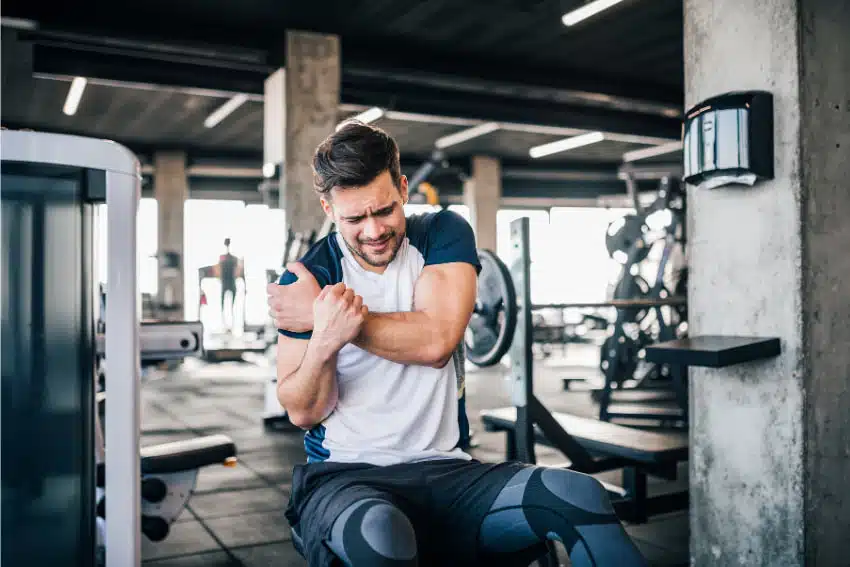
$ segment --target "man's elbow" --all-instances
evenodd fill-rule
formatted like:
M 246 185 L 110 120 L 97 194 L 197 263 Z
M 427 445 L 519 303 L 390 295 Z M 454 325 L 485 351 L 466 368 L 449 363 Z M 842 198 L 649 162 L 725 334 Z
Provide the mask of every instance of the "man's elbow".
M 287 418 L 292 425 L 304 430 L 309 430 L 322 422 L 325 416 L 313 407 L 299 407 L 293 404 L 286 404 L 279 394 L 279 401 L 281 405 L 286 411 Z
M 310 412 L 294 411 L 287 410 L 287 417 L 291 424 L 303 430 L 310 430 L 322 421 Z
M 427 345 L 423 352 L 423 363 L 429 367 L 439 369 L 445 367 L 451 359 L 457 344 L 451 344 L 445 341 L 439 340 Z

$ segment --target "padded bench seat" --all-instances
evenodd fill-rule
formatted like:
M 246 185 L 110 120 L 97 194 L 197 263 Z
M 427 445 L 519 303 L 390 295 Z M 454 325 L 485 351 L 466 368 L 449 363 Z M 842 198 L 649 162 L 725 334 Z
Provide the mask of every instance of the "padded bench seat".
M 688 460 L 688 432 L 656 432 L 641 430 L 564 413 L 552 412 L 552 415 L 566 432 L 570 435 L 589 452 L 605 456 L 618 457 L 631 461 L 650 465 L 675 463 Z M 505 407 L 482 411 L 480 415 L 485 428 L 489 431 L 514 431 L 516 420 L 516 407 Z M 552 446 L 539 429 L 535 426 L 535 441 L 543 445 Z
M 141 474 L 165 474 L 195 469 L 214 464 L 223 464 L 230 459 L 236 456 L 236 447 L 234 443 L 228 436 L 219 434 L 145 447 L 141 449 Z

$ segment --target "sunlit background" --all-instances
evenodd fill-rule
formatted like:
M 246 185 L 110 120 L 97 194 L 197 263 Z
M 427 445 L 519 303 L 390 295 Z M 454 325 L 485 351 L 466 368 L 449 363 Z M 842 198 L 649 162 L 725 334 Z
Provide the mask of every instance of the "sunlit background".
M 245 281 L 238 284 L 236 329 L 241 329 L 243 324 L 260 326 L 266 322 L 268 311 L 265 292 L 267 270 L 280 270 L 285 246 L 286 230 L 283 210 L 237 200 L 213 200 L 191 199 L 185 203 L 185 294 L 184 299 L 186 320 L 200 319 L 210 333 L 224 329 L 220 307 L 220 285 L 216 279 L 208 278 L 199 282 L 198 268 L 216 264 L 223 253 L 225 238 L 231 238 L 231 252 L 244 261 Z M 510 261 L 510 222 L 526 215 L 530 222 L 532 299 L 534 303 L 592 302 L 606 300 L 610 283 L 618 277 L 620 265 L 609 257 L 605 245 L 605 234 L 608 224 L 631 211 L 623 208 L 554 207 L 548 210 L 518 209 L 501 209 L 497 215 L 497 255 Z M 141 292 L 155 300 L 157 293 L 157 204 L 151 197 L 140 200 L 138 215 L 139 279 Z M 439 210 L 431 205 L 406 205 L 405 212 L 409 215 Z M 452 205 L 448 208 L 469 220 L 469 209 L 464 205 Z M 106 205 L 102 205 L 99 216 L 100 228 L 105 231 L 107 219 Z M 106 283 L 106 263 L 101 261 L 100 282 Z M 100 239 L 101 257 L 106 258 L 105 239 Z M 208 305 L 200 306 L 202 288 Z

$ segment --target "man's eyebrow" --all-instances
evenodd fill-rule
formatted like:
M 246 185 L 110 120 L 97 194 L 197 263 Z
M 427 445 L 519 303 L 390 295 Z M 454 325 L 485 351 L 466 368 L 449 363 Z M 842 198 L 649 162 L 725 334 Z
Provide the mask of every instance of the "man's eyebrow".
M 395 208 L 396 204 L 397 203 L 393 202 L 375 211 L 371 214 L 375 215 L 390 212 Z M 344 220 L 351 221 L 363 219 L 368 215 L 365 214 L 358 214 L 349 216 L 343 215 L 342 217 Z

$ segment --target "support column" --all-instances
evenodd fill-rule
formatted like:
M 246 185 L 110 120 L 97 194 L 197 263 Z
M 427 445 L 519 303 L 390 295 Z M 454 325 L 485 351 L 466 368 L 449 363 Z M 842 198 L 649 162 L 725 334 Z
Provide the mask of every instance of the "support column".
M 469 208 L 471 224 L 475 233 L 477 247 L 488 249 L 495 252 L 497 248 L 497 214 L 500 204 L 502 192 L 501 162 L 496 158 L 481 156 L 477 156 L 472 159 L 472 177 L 464 182 L 463 193 L 464 204 Z
M 338 36 L 296 31 L 286 31 L 285 68 L 278 70 L 267 79 L 265 86 L 264 163 L 278 166 L 280 176 L 279 205 L 284 211 L 287 226 L 297 232 L 321 229 L 325 217 L 313 188 L 312 158 L 316 148 L 335 128 L 338 122 L 341 74 L 340 59 L 340 44 Z
M 752 188 L 688 189 L 690 333 L 781 337 L 783 354 L 772 360 L 717 369 L 691 370 L 691 565 L 846 565 L 846 531 L 850 521 L 850 389 L 846 380 L 850 363 L 850 259 L 845 252 L 850 245 L 850 196 L 845 183 L 850 177 L 850 99 L 850 41 L 850 3 L 827 0 L 688 0 L 684 1 L 686 102 L 689 107 L 710 96 L 737 90 L 764 89 L 774 94 L 775 179 Z
M 156 152 L 154 159 L 154 195 L 158 205 L 158 292 L 157 297 L 158 317 L 165 320 L 181 320 L 185 318 L 184 295 L 184 206 L 188 196 L 188 186 L 186 156 L 184 152 Z

